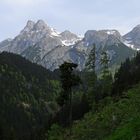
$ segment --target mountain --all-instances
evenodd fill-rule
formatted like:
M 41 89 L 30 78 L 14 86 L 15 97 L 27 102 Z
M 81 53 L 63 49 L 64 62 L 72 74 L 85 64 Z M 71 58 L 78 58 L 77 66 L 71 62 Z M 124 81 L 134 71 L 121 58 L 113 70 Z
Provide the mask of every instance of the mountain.
M 9 44 L 11 43 L 12 39 L 7 39 L 1 42 L 0 43 L 0 50 L 1 52 L 6 50 L 7 52 L 8 50 Z
M 119 32 L 116 30 L 101 30 L 97 31 L 93 30 L 90 30 L 85 33 L 83 40 L 76 44 L 75 47 L 82 52 L 85 52 L 82 54 L 86 54 L 85 57 L 85 61 L 88 56 L 89 53 L 92 48 L 93 44 L 97 45 L 96 46 L 97 58 L 100 59 L 100 55 L 101 51 L 106 51 L 109 57 L 110 61 L 110 66 L 112 67 L 116 66 L 115 67 L 125 60 L 128 57 L 132 57 L 135 51 L 131 49 L 131 48 L 127 46 L 123 43 L 123 39 Z M 98 64 L 98 61 L 97 62 Z
M 125 44 L 131 47 L 132 48 L 136 48 L 134 49 L 140 50 L 140 25 L 138 25 L 131 30 L 133 31 L 131 31 L 122 37 L 125 39 Z
M 128 57 L 131 57 L 134 53 L 135 51 L 133 50 L 128 46 L 124 43 L 124 39 L 117 30 L 98 30 L 100 31 L 92 30 L 88 30 L 85 34 L 83 38 L 80 37 L 75 34 L 70 32 L 71 31 L 66 30 L 63 32 L 58 32 L 53 28 L 52 28 L 46 24 L 43 20 L 39 20 L 35 22 L 29 20 L 23 30 L 13 39 L 9 39 L 1 42 L 0 45 L 0 51 L 6 51 L 11 52 L 22 55 L 23 56 L 31 61 L 41 65 L 51 70 L 53 70 L 57 68 L 65 61 L 69 61 L 75 63 L 77 63 L 80 70 L 84 69 L 86 61 L 94 43 L 96 45 L 97 53 L 98 58 L 100 58 L 100 53 L 103 49 L 104 50 L 108 53 L 110 60 L 110 64 L 111 66 L 120 64 L 123 61 Z

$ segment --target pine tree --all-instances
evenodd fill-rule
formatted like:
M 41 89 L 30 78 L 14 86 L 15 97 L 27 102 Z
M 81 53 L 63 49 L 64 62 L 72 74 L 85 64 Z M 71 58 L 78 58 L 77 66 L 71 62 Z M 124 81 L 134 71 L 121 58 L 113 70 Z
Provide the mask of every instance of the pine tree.
M 60 76 L 61 80 L 62 88 L 63 90 L 58 100 L 58 103 L 62 106 L 66 104 L 70 105 L 69 106 L 69 123 L 71 129 L 72 121 L 72 89 L 74 86 L 78 86 L 80 83 L 80 79 L 78 75 L 77 77 L 76 73 L 75 75 L 73 71 L 74 71 L 75 68 L 76 70 L 77 64 L 72 63 L 64 62 L 65 63 L 60 66 L 61 78 Z M 71 131 L 70 129 L 70 133 L 71 135 Z
M 121 64 L 121 65 L 118 71 L 115 73 L 113 85 L 112 94 L 114 96 L 119 96 L 121 95 L 123 91 L 128 89 L 131 84 L 132 86 L 132 81 L 136 81 L 134 80 L 136 79 L 133 73 L 134 71 L 134 73 L 136 72 L 135 65 L 131 66 L 132 65 L 130 60 L 128 57 L 125 62 Z M 137 73 L 136 76 L 137 77 L 138 77 Z
M 92 50 L 91 50 L 88 58 L 86 64 L 85 63 L 86 70 L 93 72 L 95 75 L 95 70 L 96 56 L 96 47 L 94 43 L 93 46 Z
M 96 69 L 96 47 L 94 43 L 93 46 L 93 47 L 90 53 L 86 63 L 85 65 L 86 69 L 85 69 L 87 73 L 86 75 L 88 90 L 88 96 L 89 96 L 88 98 L 90 106 L 92 106 L 93 103 L 95 99 L 96 85 L 97 80 Z
M 102 93 L 101 91 L 102 95 L 102 99 L 103 98 L 111 94 L 112 86 L 112 75 L 110 71 L 109 70 L 109 59 L 107 54 L 104 50 L 101 54 L 101 59 L 100 60 L 102 72 L 101 70 L 101 81 L 102 85 L 101 83 L 102 87 Z
M 106 78 L 109 74 L 110 76 L 109 68 L 108 63 L 109 65 L 109 59 L 107 54 L 104 50 L 101 54 L 101 58 L 100 63 L 101 63 L 102 71 L 101 73 L 102 79 Z

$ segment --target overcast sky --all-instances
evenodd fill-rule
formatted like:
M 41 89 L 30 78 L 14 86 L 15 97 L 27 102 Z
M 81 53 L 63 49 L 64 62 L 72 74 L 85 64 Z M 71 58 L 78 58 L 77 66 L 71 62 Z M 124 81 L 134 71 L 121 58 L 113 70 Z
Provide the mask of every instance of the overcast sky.
M 0 0 L 0 41 L 6 38 L 10 38 L 16 36 L 25 25 L 28 20 L 32 20 L 36 21 L 40 19 L 44 20 L 47 24 L 55 28 L 59 31 L 62 31 L 66 29 L 78 34 L 84 34 L 86 30 L 93 29 L 97 30 L 102 29 L 117 29 L 123 34 L 127 32 L 132 28 L 138 24 L 140 24 L 140 0 Z

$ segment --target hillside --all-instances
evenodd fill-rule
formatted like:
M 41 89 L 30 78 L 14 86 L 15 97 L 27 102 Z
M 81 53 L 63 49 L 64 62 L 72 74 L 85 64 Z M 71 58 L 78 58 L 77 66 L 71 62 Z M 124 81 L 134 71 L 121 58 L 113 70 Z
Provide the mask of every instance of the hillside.
M 125 93 L 123 98 L 116 102 L 112 102 L 114 101 L 110 98 L 107 98 L 103 100 L 102 101 L 99 105 L 98 113 L 94 110 L 85 115 L 85 117 L 81 120 L 74 122 L 72 129 L 72 135 L 70 139 L 69 134 L 69 129 L 64 129 L 59 126 L 55 125 L 52 126 L 52 130 L 49 133 L 49 140 L 70 140 L 68 139 L 75 140 L 129 140 L 133 139 L 136 140 L 140 139 L 140 110 L 140 84 L 139 84 L 130 90 Z
M 124 62 L 115 74 L 113 83 L 110 85 L 109 81 L 108 76 L 103 79 L 98 78 L 98 80 L 90 87 L 95 87 L 86 92 L 87 96 L 92 102 L 92 109 L 81 119 L 73 122 L 72 129 L 70 126 L 65 128 L 60 125 L 56 124 L 52 125 L 50 131 L 48 131 L 48 139 L 51 140 L 66 140 L 64 139 L 71 140 L 130 140 L 134 139 L 135 140 L 139 140 L 140 138 L 140 82 L 140 53 L 137 54 L 132 60 L 128 59 Z M 110 88 L 111 86 L 111 93 L 110 93 Z M 108 71 L 105 71 L 105 75 L 106 73 Z M 90 78 L 87 79 L 90 81 Z
M 1 107 L 0 114 L 0 139 L 3 140 L 19 140 L 39 139 L 42 134 L 44 129 L 48 128 L 50 124 L 49 120 L 54 113 L 58 111 L 59 108 L 57 104 L 53 101 L 55 96 L 56 96 L 60 89 L 58 80 L 56 80 L 55 74 L 36 64 L 34 64 L 18 55 L 13 54 L 4 52 L 0 54 L 0 109 Z

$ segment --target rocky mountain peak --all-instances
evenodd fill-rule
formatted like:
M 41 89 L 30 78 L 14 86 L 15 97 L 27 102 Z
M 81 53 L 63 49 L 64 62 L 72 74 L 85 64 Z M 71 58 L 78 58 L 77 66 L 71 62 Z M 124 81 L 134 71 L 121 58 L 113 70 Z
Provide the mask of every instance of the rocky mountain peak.
M 88 30 L 85 34 L 84 40 L 84 44 L 86 47 L 93 46 L 91 45 L 96 44 L 97 48 L 101 47 L 99 46 L 105 46 L 103 45 L 108 44 L 110 45 L 114 43 L 118 43 L 118 40 L 122 41 L 123 40 L 121 35 L 120 34 L 117 30 Z
M 140 36 L 140 24 L 138 25 L 131 30 L 130 32 L 125 35 L 124 34 L 124 38 L 130 38 L 134 37 L 135 39 L 136 36 Z
M 40 20 L 37 21 L 36 24 L 45 25 L 46 25 L 45 21 L 40 19 Z
M 127 46 L 131 46 L 131 48 L 134 48 L 138 50 L 140 49 L 140 25 L 137 25 L 137 26 L 133 28 L 130 32 L 123 36 L 124 40 L 125 40 L 125 44 L 127 44 Z
M 74 33 L 72 33 L 68 30 L 66 30 L 62 32 L 61 35 L 70 35 Z
M 134 28 L 140 28 L 140 24 L 139 24 Z
M 21 33 L 26 32 L 28 32 L 32 30 L 35 24 L 36 23 L 30 20 L 28 20 L 26 25 L 22 31 L 21 32 Z
M 96 36 L 94 35 L 105 36 L 106 37 L 110 35 L 119 36 L 121 36 L 119 32 L 116 30 L 97 30 L 99 31 L 95 30 L 88 30 L 85 34 L 85 36 Z
M 102 31 L 109 35 L 114 35 L 116 37 L 120 39 L 121 35 L 118 31 L 113 29 L 114 30 L 100 30 Z
M 91 45 L 91 44 L 96 43 L 94 44 L 98 44 L 98 42 L 102 42 L 104 40 L 108 37 L 108 34 L 106 32 L 99 30 L 101 31 L 92 30 L 88 30 L 85 34 L 84 41 L 85 39 L 85 43 L 86 42 Z
M 134 35 L 140 35 L 140 25 L 138 25 L 132 29 L 131 33 Z
M 34 26 L 34 30 L 41 31 L 45 30 L 49 30 L 50 31 L 51 30 L 49 26 L 42 20 L 38 20 Z
M 67 40 L 78 39 L 78 36 L 76 34 L 72 33 L 68 30 L 66 30 L 60 34 L 64 40 Z
M 31 20 L 28 20 L 27 23 L 26 27 L 33 27 L 35 24 L 35 22 Z
M 27 33 L 32 32 L 30 31 L 36 32 L 40 31 L 44 33 L 44 32 L 48 31 L 46 32 L 51 32 L 51 28 L 42 20 L 38 20 L 36 23 L 30 20 L 29 20 L 26 25 L 25 28 L 20 32 L 23 33 Z

